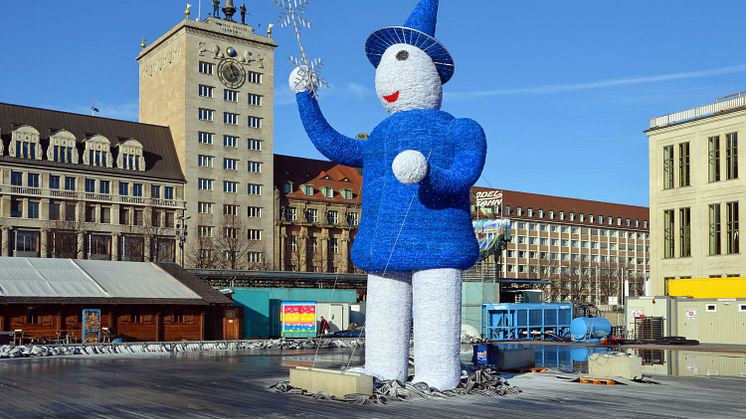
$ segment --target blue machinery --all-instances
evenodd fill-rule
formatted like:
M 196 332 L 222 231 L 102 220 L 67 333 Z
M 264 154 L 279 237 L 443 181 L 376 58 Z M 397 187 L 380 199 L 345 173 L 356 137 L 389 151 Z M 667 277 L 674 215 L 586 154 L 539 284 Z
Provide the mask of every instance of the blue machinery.
M 611 334 L 612 327 L 610 322 L 608 319 L 601 317 L 579 317 L 572 320 L 570 328 L 572 340 L 579 342 L 597 342 L 606 338 Z
M 482 336 L 488 340 L 541 340 L 548 336 L 565 337 L 569 335 L 573 312 L 572 305 L 568 303 L 530 304 L 520 303 L 518 304 L 483 304 L 482 309 Z

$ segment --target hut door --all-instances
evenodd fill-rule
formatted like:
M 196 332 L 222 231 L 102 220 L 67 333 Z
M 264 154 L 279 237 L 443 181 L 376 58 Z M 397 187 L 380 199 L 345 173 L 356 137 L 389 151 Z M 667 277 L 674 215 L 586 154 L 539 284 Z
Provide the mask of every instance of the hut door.
M 240 325 L 238 313 L 238 309 L 228 309 L 225 311 L 225 315 L 223 319 L 223 340 L 240 340 Z

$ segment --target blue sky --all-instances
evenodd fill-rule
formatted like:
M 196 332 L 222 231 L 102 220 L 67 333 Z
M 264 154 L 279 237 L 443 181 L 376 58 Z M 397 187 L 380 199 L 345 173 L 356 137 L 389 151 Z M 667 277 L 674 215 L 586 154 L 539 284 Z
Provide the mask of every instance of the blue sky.
M 442 0 L 437 36 L 456 58 L 456 76 L 446 85 L 443 109 L 459 117 L 470 117 L 481 123 L 487 132 L 489 149 L 482 185 L 532 192 L 641 205 L 648 205 L 648 154 L 645 134 L 648 118 L 700 105 L 746 88 L 746 37 L 739 22 L 746 13 L 746 2 L 732 0 L 713 2 L 687 0 L 655 1 L 631 0 L 620 2 L 538 0 L 515 2 L 487 0 Z M 120 2 L 54 1 L 23 2 L 6 0 L 0 3 L 3 25 L 0 34 L 5 53 L 0 72 L 0 101 L 86 113 L 94 100 L 102 116 L 136 120 L 138 95 L 137 55 L 141 36 L 152 41 L 183 18 L 184 1 L 129 0 Z M 331 124 L 347 135 L 369 131 L 387 116 L 372 90 L 374 73 L 363 52 L 364 42 L 370 32 L 382 26 L 403 23 L 417 0 L 312 0 L 307 14 L 315 26 L 303 36 L 310 55 L 324 59 L 323 76 L 332 87 L 322 92 L 321 104 Z M 299 50 L 290 30 L 276 28 L 277 49 L 275 152 L 320 158 L 303 131 L 286 82 L 291 66 L 287 58 Z M 278 10 L 270 0 L 249 0 L 250 22 L 263 34 L 268 23 L 277 23 Z M 202 0 L 203 17 L 207 16 L 210 0 Z M 196 18 L 198 0 L 191 0 Z

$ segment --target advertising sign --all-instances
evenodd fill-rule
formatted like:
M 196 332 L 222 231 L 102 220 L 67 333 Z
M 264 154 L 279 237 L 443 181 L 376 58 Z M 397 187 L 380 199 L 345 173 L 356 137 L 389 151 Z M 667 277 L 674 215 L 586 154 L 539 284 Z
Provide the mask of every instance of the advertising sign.
M 497 207 L 501 206 L 503 198 L 503 193 L 499 190 L 491 190 L 489 191 L 480 191 L 476 193 L 476 206 L 481 208 L 488 207 Z
M 316 302 L 282 302 L 280 313 L 282 326 L 281 333 L 282 337 L 310 337 L 315 336 L 317 332 L 316 313 Z
M 81 341 L 84 343 L 95 343 L 100 341 L 101 335 L 101 309 L 84 309 L 82 312 L 82 324 Z

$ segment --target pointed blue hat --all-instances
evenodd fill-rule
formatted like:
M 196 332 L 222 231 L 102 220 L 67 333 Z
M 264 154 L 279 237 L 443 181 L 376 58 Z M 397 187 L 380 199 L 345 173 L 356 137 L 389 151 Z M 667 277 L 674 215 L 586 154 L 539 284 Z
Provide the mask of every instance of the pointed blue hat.
M 437 20 L 439 0 L 421 0 L 409 18 L 403 26 L 391 26 L 382 28 L 371 34 L 366 42 L 366 53 L 371 63 L 377 68 L 385 51 L 391 46 L 397 44 L 409 44 L 419 48 L 429 55 L 435 64 L 442 83 L 447 83 L 453 75 L 455 68 L 454 62 L 450 54 L 442 44 L 434 38 Z

